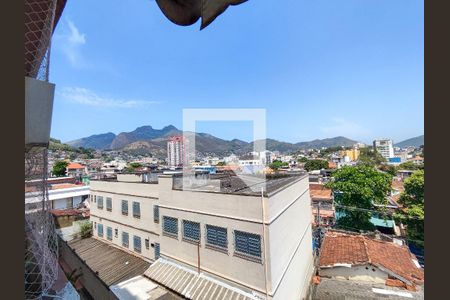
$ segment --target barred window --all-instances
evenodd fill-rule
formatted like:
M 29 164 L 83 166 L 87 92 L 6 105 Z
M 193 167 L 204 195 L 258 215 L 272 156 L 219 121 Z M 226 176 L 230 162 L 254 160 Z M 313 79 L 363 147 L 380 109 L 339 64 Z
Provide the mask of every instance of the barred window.
M 149 239 L 145 239 L 145 246 L 147 250 L 148 250 L 150 246 Z
M 154 221 L 155 223 L 159 223 L 159 207 L 158 205 L 154 205 L 153 207 L 153 211 Z
M 103 237 L 103 226 L 102 224 L 98 224 L 97 227 L 97 233 L 99 237 Z
M 178 219 L 176 218 L 165 216 L 163 218 L 163 229 L 164 233 L 169 235 L 176 236 L 178 235 Z
M 115 232 L 115 236 L 117 239 L 118 235 L 118 230 L 116 227 Z
M 97 208 L 99 209 L 103 209 L 103 197 L 101 196 L 97 196 Z
M 138 202 L 134 202 L 133 200 L 132 204 L 133 208 L 133 217 L 140 218 L 140 203 Z
M 106 207 L 107 211 L 112 211 L 112 199 L 109 197 L 107 197 L 106 200 Z
M 235 245 L 235 251 L 243 254 L 250 255 L 256 257 L 261 257 L 261 239 L 260 235 L 255 234 L 236 230 L 234 231 Z
M 139 252 L 140 254 L 141 250 L 141 238 L 138 236 L 133 236 L 133 241 L 134 251 Z
M 126 232 L 122 232 L 122 245 L 123 247 L 127 247 L 128 249 L 129 245 L 129 234 Z
M 200 223 L 196 222 L 189 221 L 187 220 L 183 220 L 183 238 L 186 239 L 198 242 L 199 240 L 200 242 Z
M 154 246 L 154 251 L 155 259 L 158 259 L 160 256 L 160 245 L 159 243 L 155 243 Z
M 222 248 L 227 249 L 228 245 L 227 232 L 227 228 L 210 225 L 206 225 L 206 243 L 210 245 Z
M 107 227 L 107 238 L 108 240 L 112 240 L 112 229 L 111 227 Z
M 128 201 L 126 200 L 122 200 L 121 206 L 122 208 L 122 214 L 124 215 L 128 215 Z

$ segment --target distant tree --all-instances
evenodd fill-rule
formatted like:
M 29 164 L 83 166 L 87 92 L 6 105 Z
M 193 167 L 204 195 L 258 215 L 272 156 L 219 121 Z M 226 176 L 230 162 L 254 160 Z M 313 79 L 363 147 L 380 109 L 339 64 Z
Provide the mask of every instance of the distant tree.
M 309 160 L 305 157 L 300 157 L 297 161 L 300 163 L 305 163 Z
M 54 165 L 53 164 L 52 174 L 57 177 L 61 177 L 65 176 L 66 172 L 66 169 L 68 165 L 68 162 L 64 161 L 56 161 Z
M 316 159 L 312 159 L 314 160 L 309 160 L 305 163 L 304 167 L 308 172 L 314 170 L 316 170 L 327 169 L 329 165 L 328 166 L 328 161 L 324 160 Z
M 272 170 L 277 170 L 282 167 L 284 166 L 288 166 L 289 164 L 287 162 L 283 162 L 278 160 L 274 160 L 269 166 Z
M 335 202 L 339 205 L 345 206 L 345 208 L 337 206 L 337 212 L 343 214 L 337 221 L 337 226 L 350 229 L 363 230 L 373 230 L 374 226 L 370 221 L 372 212 L 357 209 L 365 209 L 372 210 L 375 208 L 373 204 L 386 204 L 386 199 L 391 190 L 392 175 L 378 171 L 374 166 L 358 165 L 356 166 L 345 166 L 333 173 L 333 180 L 325 185 L 332 189 L 335 195 Z
M 424 170 L 417 170 L 408 178 L 404 181 L 404 192 L 400 195 L 399 203 L 403 205 L 403 209 L 398 216 L 407 227 L 407 234 L 409 239 L 420 241 L 423 241 L 417 243 L 423 245 L 424 235 Z
M 129 167 L 133 169 L 139 168 L 142 167 L 142 164 L 137 162 L 131 162 L 133 163 L 129 163 Z
M 380 166 L 381 164 L 386 162 L 386 160 L 379 152 L 374 149 L 367 147 L 365 148 L 361 148 L 360 150 L 360 154 L 358 159 L 360 164 L 372 166 Z
M 384 164 L 380 166 L 380 170 L 381 170 L 388 173 L 393 176 L 395 176 L 397 174 L 398 168 L 396 167 L 397 166 Z
M 221 161 L 217 163 L 216 166 L 224 166 L 227 164 L 225 162 Z
M 399 165 L 399 169 L 410 170 L 422 170 L 424 169 L 424 165 L 422 164 L 417 164 L 411 161 L 407 161 L 409 162 L 405 162 Z

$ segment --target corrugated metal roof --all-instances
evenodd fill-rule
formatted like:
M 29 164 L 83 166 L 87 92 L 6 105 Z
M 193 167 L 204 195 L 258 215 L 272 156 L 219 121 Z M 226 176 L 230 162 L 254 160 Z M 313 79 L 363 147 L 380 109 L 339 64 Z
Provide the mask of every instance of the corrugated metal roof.
M 108 286 L 118 283 L 142 274 L 147 270 L 150 265 L 150 263 L 140 258 L 94 238 L 86 238 L 84 239 L 71 241 L 67 243 L 75 252 L 89 267 L 93 271 L 98 273 L 98 277 Z
M 152 264 L 144 274 L 144 276 L 189 299 L 234 300 L 244 300 L 261 299 L 261 298 L 251 293 L 247 292 L 211 277 L 203 273 L 199 274 L 195 271 L 171 261 L 161 258 L 159 258 L 156 262 Z

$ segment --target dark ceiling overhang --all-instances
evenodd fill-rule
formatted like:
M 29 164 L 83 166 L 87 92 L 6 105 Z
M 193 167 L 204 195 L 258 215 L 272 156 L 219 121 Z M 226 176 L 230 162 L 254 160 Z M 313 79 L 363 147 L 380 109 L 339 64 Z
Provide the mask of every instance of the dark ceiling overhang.
M 230 5 L 237 5 L 247 1 L 248 0 L 155 0 L 163 13 L 169 20 L 178 25 L 185 26 L 191 25 L 198 21 L 201 17 L 201 29 L 203 29 L 215 20 L 215 18 L 225 11 Z

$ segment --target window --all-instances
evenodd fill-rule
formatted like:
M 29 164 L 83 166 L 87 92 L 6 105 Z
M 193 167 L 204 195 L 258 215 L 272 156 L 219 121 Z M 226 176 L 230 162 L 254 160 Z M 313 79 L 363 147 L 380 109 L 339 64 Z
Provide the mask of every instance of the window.
M 186 220 L 183 220 L 183 239 L 191 240 L 192 241 L 199 242 L 200 240 L 200 223 L 190 221 Z
M 134 251 L 139 252 L 140 254 L 141 250 L 141 238 L 138 236 L 133 236 L 133 241 Z
M 106 210 L 108 211 L 112 211 L 112 199 L 108 197 L 106 199 Z
M 103 237 L 103 226 L 102 224 L 98 224 L 97 227 L 97 232 L 99 237 Z
M 93 195 L 93 202 L 96 203 L 96 195 Z
M 178 233 L 178 219 L 176 218 L 165 216 L 163 218 L 163 233 L 170 236 L 174 236 L 177 237 Z
M 112 239 L 112 229 L 111 227 L 107 227 L 107 239 L 111 241 Z
M 226 228 L 210 225 L 206 225 L 206 243 L 210 246 L 224 248 L 222 249 L 227 249 L 228 243 L 227 234 L 227 230 Z
M 132 202 L 133 208 L 133 217 L 138 218 L 140 218 L 140 203 L 138 202 L 134 202 L 134 201 Z
M 155 259 L 158 259 L 160 256 L 160 245 L 159 243 L 155 243 L 154 251 Z
M 261 258 L 261 240 L 260 235 L 234 230 L 235 246 L 235 251 L 239 253 L 256 257 Z
M 128 201 L 126 200 L 122 200 L 121 207 L 122 205 L 122 214 L 124 215 L 128 215 Z
M 116 227 L 115 232 L 115 236 L 117 239 L 118 235 L 118 230 Z
M 126 232 L 122 232 L 122 245 L 123 247 L 127 247 L 128 249 L 129 245 L 129 234 Z
M 154 205 L 153 208 L 153 213 L 154 221 L 155 223 L 159 223 L 159 207 L 158 205 Z
M 148 250 L 150 246 L 149 239 L 145 239 L 145 246 L 147 250 Z
M 98 196 L 97 199 L 97 208 L 99 209 L 103 209 L 103 198 L 102 196 Z

